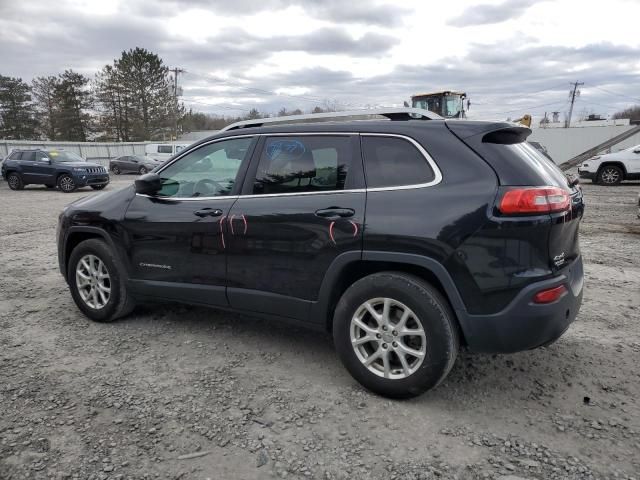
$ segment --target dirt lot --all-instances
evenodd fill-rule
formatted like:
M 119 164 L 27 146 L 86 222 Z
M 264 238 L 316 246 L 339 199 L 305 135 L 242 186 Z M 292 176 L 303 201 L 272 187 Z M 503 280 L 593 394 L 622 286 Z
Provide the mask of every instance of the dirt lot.
M 635 204 L 640 182 L 614 188 L 584 185 L 587 210 L 581 233 L 587 278 L 584 303 L 577 321 L 554 346 L 514 355 L 485 356 L 462 353 L 449 377 L 438 389 L 411 401 L 389 401 L 362 390 L 337 361 L 329 336 L 212 310 L 179 306 L 141 308 L 116 324 L 89 323 L 77 310 L 57 269 L 55 228 L 58 212 L 70 200 L 94 193 L 89 190 L 68 195 L 38 187 L 15 193 L 0 181 L 0 478 L 110 479 L 347 478 L 411 479 L 456 478 L 547 479 L 640 478 L 640 225 Z M 120 177 L 107 188 L 111 190 L 132 181 L 133 177 Z

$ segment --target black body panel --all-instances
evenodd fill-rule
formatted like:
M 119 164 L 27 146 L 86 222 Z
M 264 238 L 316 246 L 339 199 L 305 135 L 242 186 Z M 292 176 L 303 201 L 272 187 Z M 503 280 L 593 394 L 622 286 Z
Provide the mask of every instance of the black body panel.
M 571 189 L 555 168 L 536 159 L 529 163 L 512 155 L 526 131 L 504 123 L 449 121 L 367 121 L 270 126 L 225 132 L 213 138 L 259 135 L 256 150 L 242 167 L 231 197 L 166 199 L 136 194 L 131 187 L 74 203 L 61 215 L 59 227 L 59 256 L 61 269 L 66 275 L 68 253 L 74 234 L 101 235 L 109 242 L 127 270 L 131 292 L 143 299 L 173 300 L 268 315 L 330 327 L 333 309 L 346 277 L 355 278 L 373 264 L 435 278 L 456 313 L 466 344 L 477 351 L 512 351 L 535 347 L 556 339 L 576 316 L 581 298 L 583 272 L 577 234 L 584 207 L 580 190 Z M 262 195 L 252 192 L 258 156 L 264 137 L 271 134 L 339 133 L 353 137 L 355 159 L 345 190 L 286 195 Z M 366 189 L 367 160 L 360 148 L 359 137 L 368 134 L 395 135 L 415 140 L 430 156 L 439 172 L 432 185 Z M 495 208 L 503 191 L 516 185 L 557 186 L 572 191 L 573 205 L 567 213 L 506 217 Z M 560 284 L 570 286 L 568 294 L 551 305 L 532 305 L 532 296 L 541 289 Z M 200 217 L 193 213 L 204 208 L 220 210 L 219 217 Z M 326 216 L 325 210 L 349 211 L 349 216 Z M 212 137 L 186 148 L 182 156 L 210 141 Z M 497 129 L 502 133 L 486 137 Z

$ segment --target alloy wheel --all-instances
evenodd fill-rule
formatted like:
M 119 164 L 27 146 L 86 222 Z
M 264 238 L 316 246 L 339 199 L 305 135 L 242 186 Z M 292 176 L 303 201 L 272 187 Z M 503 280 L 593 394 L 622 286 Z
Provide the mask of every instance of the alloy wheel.
M 60 179 L 59 187 L 64 191 L 67 192 L 73 191 L 75 187 L 75 184 L 72 178 L 68 176 L 65 176 Z
M 368 370 L 378 376 L 389 379 L 404 379 L 414 373 L 421 365 L 426 355 L 427 349 L 426 335 L 422 324 L 419 319 L 411 309 L 399 301 L 389 298 L 375 298 L 366 301 L 357 309 L 351 320 L 350 329 L 350 336 L 351 344 L 358 359 Z
M 18 176 L 14 174 L 15 175 L 10 175 L 8 179 L 8 182 L 11 189 L 17 189 L 17 188 L 19 185 L 19 180 Z
M 620 177 L 619 172 L 617 169 L 611 168 L 606 168 L 602 171 L 601 178 L 603 182 L 603 183 L 612 184 L 618 182 Z
M 111 292 L 111 282 L 109 273 L 105 264 L 99 257 L 91 254 L 87 254 L 80 259 L 76 268 L 76 283 L 79 294 L 85 304 L 91 308 L 98 310 L 104 307 L 108 303 Z

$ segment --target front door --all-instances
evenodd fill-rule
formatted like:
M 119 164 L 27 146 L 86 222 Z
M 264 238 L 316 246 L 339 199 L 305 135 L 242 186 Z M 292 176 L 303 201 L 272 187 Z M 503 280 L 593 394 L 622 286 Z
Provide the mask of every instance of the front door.
M 55 185 L 57 180 L 55 174 L 56 170 L 54 165 L 52 164 L 53 160 L 44 153 L 42 152 L 37 152 L 33 168 L 35 174 L 39 179 L 38 183 L 50 185 Z
M 174 300 L 223 306 L 228 304 L 225 293 L 226 275 L 226 221 L 240 187 L 239 182 L 250 156 L 253 145 L 253 137 L 243 136 L 208 143 L 189 152 L 158 172 L 162 182 L 162 189 L 155 195 L 136 195 L 127 210 L 123 224 L 127 234 L 131 289 L 136 293 Z
M 365 202 L 364 183 L 357 135 L 303 135 L 271 136 L 264 139 L 259 146 L 246 178 L 242 194 L 232 208 L 227 221 L 229 226 L 228 253 L 228 296 L 231 307 L 307 320 L 311 306 L 318 298 L 321 283 L 328 268 L 337 256 L 345 252 L 361 252 Z

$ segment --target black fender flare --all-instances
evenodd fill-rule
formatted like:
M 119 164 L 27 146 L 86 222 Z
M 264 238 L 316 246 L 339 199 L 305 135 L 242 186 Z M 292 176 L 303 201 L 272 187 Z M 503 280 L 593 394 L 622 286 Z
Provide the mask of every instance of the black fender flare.
M 365 250 L 361 252 L 346 252 L 339 255 L 330 266 L 325 275 L 321 284 L 318 300 L 311 307 L 311 322 L 325 324 L 328 319 L 331 297 L 333 287 L 348 265 L 354 262 L 363 261 L 394 263 L 408 265 L 412 265 L 424 268 L 433 274 L 440 282 L 458 318 L 461 329 L 465 330 L 464 324 L 468 314 L 461 296 L 450 274 L 442 264 L 433 258 L 420 255 L 398 252 L 373 251 Z
M 93 226 L 70 226 L 65 232 L 64 237 L 61 243 L 59 251 L 59 264 L 62 275 L 67 280 L 68 261 L 67 256 L 67 247 L 69 239 L 73 233 L 87 233 L 102 238 L 110 247 L 116 256 L 120 257 L 119 252 L 112 238 L 106 231 L 101 228 Z

